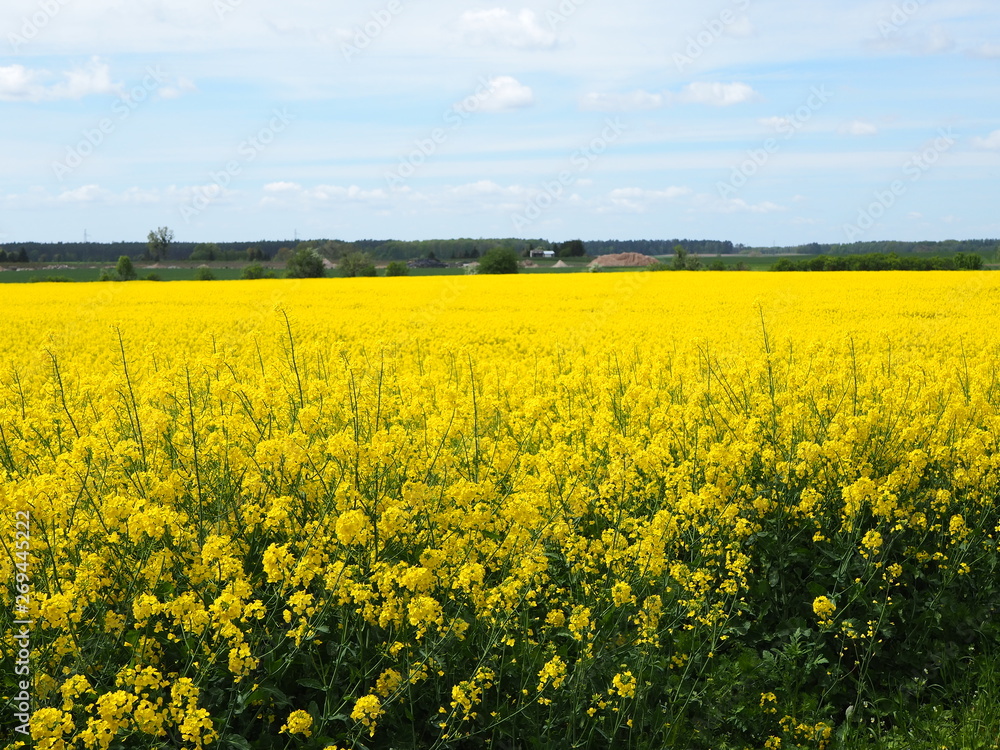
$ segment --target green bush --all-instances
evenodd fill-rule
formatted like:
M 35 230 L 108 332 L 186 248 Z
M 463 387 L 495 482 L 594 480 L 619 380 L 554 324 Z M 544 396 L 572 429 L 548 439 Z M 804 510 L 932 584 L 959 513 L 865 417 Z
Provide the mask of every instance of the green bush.
M 386 276 L 394 277 L 395 276 L 405 276 L 409 275 L 410 268 L 403 262 L 399 261 L 391 261 L 386 268 Z
M 343 277 L 372 277 L 377 276 L 377 270 L 371 257 L 366 253 L 351 253 L 343 258 L 340 262 L 338 267 Z
M 205 267 L 201 267 L 197 269 L 195 276 L 195 280 L 208 281 L 216 280 L 216 277 L 214 273 L 210 268 Z
M 318 278 L 326 276 L 323 259 L 315 250 L 307 247 L 297 249 L 287 262 L 287 276 L 291 278 Z
M 64 276 L 52 275 L 53 276 L 35 277 L 28 278 L 29 283 L 39 283 L 37 282 L 52 283 L 58 282 L 62 283 L 73 282 L 72 278 Z
M 124 281 L 129 281 L 137 278 L 137 274 L 131 259 L 129 256 L 123 255 L 118 258 L 116 269 L 116 273 L 119 280 Z
M 478 270 L 478 274 L 515 274 L 519 272 L 519 261 L 517 253 L 512 249 L 504 247 L 498 247 L 490 250 L 484 254 L 480 260 Z
M 274 274 L 267 269 L 266 269 L 259 263 L 252 263 L 243 269 L 241 278 L 245 280 L 255 280 L 269 277 L 273 278 Z
M 162 281 L 162 277 L 157 273 L 153 272 L 148 274 L 143 278 L 148 281 Z

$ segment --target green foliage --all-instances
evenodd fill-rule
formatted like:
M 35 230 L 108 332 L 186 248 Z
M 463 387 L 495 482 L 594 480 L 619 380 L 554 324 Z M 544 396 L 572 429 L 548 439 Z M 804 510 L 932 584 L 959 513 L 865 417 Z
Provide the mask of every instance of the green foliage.
M 519 260 L 517 252 L 511 248 L 503 247 L 492 249 L 482 256 L 479 263 L 478 273 L 483 274 L 515 274 L 519 272 Z
M 167 227 L 161 227 L 157 229 L 149 232 L 147 242 L 147 251 L 148 257 L 155 261 L 159 261 L 166 258 L 168 254 L 170 246 L 173 242 L 174 232 Z
M 351 253 L 341 259 L 338 267 L 342 276 L 347 277 L 372 277 L 377 276 L 377 270 L 371 257 L 366 253 Z
M 267 269 L 259 263 L 254 263 L 245 267 L 242 272 L 241 278 L 247 280 L 254 280 L 266 278 L 274 278 L 275 274 L 271 270 Z
M 312 248 L 304 247 L 295 251 L 287 261 L 287 275 L 291 278 L 319 278 L 325 276 L 325 270 L 322 257 Z
M 812 258 L 798 260 L 785 257 L 775 263 L 771 270 L 780 272 L 797 271 L 901 271 L 968 270 L 981 270 L 985 264 L 983 258 L 980 254 L 960 252 L 951 257 L 925 256 L 900 256 L 893 253 L 888 254 L 846 255 L 829 256 L 821 255 Z
M 221 258 L 221 252 L 219 246 L 215 243 L 199 243 L 189 257 L 190 261 L 214 261 Z
M 37 276 L 29 278 L 28 283 L 63 283 L 72 282 L 75 280 L 67 276 L 55 275 L 51 275 L 49 276 L 37 277 Z
M 162 278 L 160 274 L 153 272 L 151 272 L 144 277 L 144 280 L 151 281 L 162 281 Z
M 208 281 L 216 280 L 217 278 L 213 271 L 207 267 L 199 267 L 195 274 L 195 280 Z
M 699 270 L 702 266 L 701 262 L 697 257 L 691 256 L 686 248 L 679 244 L 674 247 L 675 257 L 673 263 L 673 270 Z
M 137 278 L 137 273 L 131 259 L 126 254 L 119 257 L 115 270 L 118 278 L 120 281 L 129 281 Z
M 585 246 L 582 240 L 577 239 L 566 242 L 552 245 L 552 249 L 555 251 L 558 258 L 581 257 L 586 256 L 586 251 Z
M 410 270 L 406 263 L 399 261 L 391 261 L 386 268 L 386 276 L 394 277 L 395 276 L 408 276 Z

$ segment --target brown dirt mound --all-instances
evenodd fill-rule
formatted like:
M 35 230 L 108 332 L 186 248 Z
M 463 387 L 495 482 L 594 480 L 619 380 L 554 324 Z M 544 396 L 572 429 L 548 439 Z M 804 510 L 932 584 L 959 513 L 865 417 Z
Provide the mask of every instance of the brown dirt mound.
M 562 260 L 558 260 L 553 266 L 553 268 L 566 268 L 569 266 Z
M 594 266 L 613 267 L 642 267 L 655 264 L 656 260 L 655 258 L 637 253 L 623 253 L 598 256 L 590 265 Z

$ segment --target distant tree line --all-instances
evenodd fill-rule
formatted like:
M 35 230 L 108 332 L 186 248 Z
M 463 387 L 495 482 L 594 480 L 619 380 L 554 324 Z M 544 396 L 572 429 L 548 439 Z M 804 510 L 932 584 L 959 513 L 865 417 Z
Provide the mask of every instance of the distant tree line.
M 154 240 L 166 227 L 151 233 L 150 242 L 95 243 L 91 242 L 45 243 L 26 242 L 0 245 L 0 262 L 114 262 L 123 255 L 139 260 L 155 259 L 160 246 L 160 260 L 287 262 L 298 250 L 309 249 L 334 262 L 361 252 L 375 261 L 409 260 L 427 258 L 442 260 L 477 260 L 490 251 L 499 248 L 510 249 L 521 257 L 528 257 L 532 250 L 553 251 L 557 257 L 594 256 L 628 252 L 654 256 L 671 256 L 679 244 L 692 256 L 721 256 L 745 253 L 762 254 L 799 254 L 833 256 L 891 254 L 906 255 L 949 256 L 957 253 L 978 254 L 992 262 L 1000 259 L 1000 241 L 993 239 L 934 242 L 909 242 L 889 241 L 828 244 L 813 243 L 791 247 L 753 247 L 728 241 L 679 239 L 585 241 L 577 239 L 559 242 L 542 239 L 496 238 L 406 241 L 367 239 L 352 241 L 335 240 L 231 242 L 169 242 L 157 247 Z
M 588 255 L 595 256 L 607 254 L 632 253 L 654 256 L 665 256 L 674 255 L 674 249 L 679 245 L 684 247 L 689 254 L 702 255 L 723 255 L 736 254 L 748 248 L 744 245 L 728 241 L 679 239 L 669 240 L 627 240 L 589 241 L 584 243 Z
M 0 262 L 29 262 L 29 256 L 27 250 L 23 247 L 15 249 L 11 248 L 7 250 L 0 249 Z
M 783 257 L 772 266 L 772 271 L 878 271 L 901 270 L 927 271 L 938 270 L 981 270 L 984 265 L 984 259 L 980 254 L 959 252 L 952 256 L 900 256 L 894 253 L 877 253 L 860 255 L 820 256 L 799 260 Z
M 956 253 L 977 253 L 986 257 L 995 257 L 1000 249 L 1000 242 L 996 239 L 976 239 L 974 240 L 950 240 L 937 242 L 927 241 L 914 242 L 894 241 L 879 241 L 831 244 L 812 243 L 793 247 L 756 247 L 749 250 L 765 254 L 785 254 L 789 253 L 813 255 L 886 255 L 895 253 L 901 255 L 915 254 L 922 255 L 950 255 Z
M 116 262 L 123 254 L 135 259 L 149 258 L 150 248 L 148 242 L 91 243 L 37 243 L 33 242 L 15 243 L 0 246 L 0 262 Z M 267 260 L 273 258 L 288 242 L 263 240 L 251 243 L 242 242 L 216 243 L 170 242 L 166 256 L 160 260 L 188 260 L 200 245 L 209 245 L 217 256 L 205 260 Z

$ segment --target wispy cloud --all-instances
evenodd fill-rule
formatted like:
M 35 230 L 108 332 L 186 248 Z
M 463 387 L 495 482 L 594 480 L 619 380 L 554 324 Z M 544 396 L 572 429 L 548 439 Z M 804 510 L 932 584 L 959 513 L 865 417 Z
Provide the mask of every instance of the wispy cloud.
M 659 109 L 667 103 L 668 99 L 665 95 L 658 93 L 652 93 L 642 90 L 638 90 L 625 94 L 603 93 L 587 93 L 580 102 L 581 109 L 589 111 L 616 112 L 638 111 Z
M 31 69 L 19 64 L 4 67 L 0 67 L 0 101 L 23 102 L 33 102 L 68 100 L 79 100 L 92 95 L 119 94 L 123 84 L 112 82 L 109 65 L 95 57 L 88 64 L 65 71 L 60 74 L 54 74 L 42 69 Z
M 750 85 L 738 82 L 730 83 L 721 83 L 695 82 L 685 86 L 677 97 L 678 101 L 685 103 L 696 103 L 722 107 L 750 102 L 760 99 L 759 95 Z
M 972 56 L 983 59 L 1000 59 L 1000 44 L 984 43 L 972 49 L 971 52 Z
M 673 186 L 663 189 L 646 189 L 635 187 L 614 189 L 607 195 L 607 204 L 599 209 L 604 212 L 611 211 L 626 213 L 645 213 L 653 209 L 656 205 L 689 195 L 693 192 L 689 187 Z
M 523 84 L 514 77 L 505 75 L 490 78 L 474 97 L 475 105 L 473 109 L 477 112 L 485 112 L 496 113 L 519 109 L 532 105 L 535 101 L 534 93 L 530 87 Z M 454 105 L 457 110 L 468 109 L 467 100 Z
M 978 149 L 989 150 L 1000 150 L 1000 129 L 992 131 L 987 137 L 975 137 L 972 141 L 973 146 Z
M 877 135 L 879 131 L 878 127 L 872 123 L 862 120 L 853 120 L 838 127 L 838 132 L 842 134 L 854 136 L 870 136 Z
M 459 22 L 459 29 L 467 43 L 475 46 L 492 45 L 524 49 L 550 49 L 556 46 L 557 38 L 553 32 L 541 26 L 535 13 L 528 9 L 523 9 L 516 14 L 504 8 L 464 12 Z

